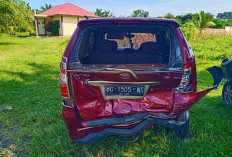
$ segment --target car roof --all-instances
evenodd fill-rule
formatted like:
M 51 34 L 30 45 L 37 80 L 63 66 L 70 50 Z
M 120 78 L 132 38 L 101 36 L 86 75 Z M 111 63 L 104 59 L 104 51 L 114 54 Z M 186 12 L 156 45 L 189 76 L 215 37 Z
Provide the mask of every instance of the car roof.
M 158 23 L 162 24 L 162 23 L 174 25 L 174 26 L 179 27 L 179 23 L 175 20 L 174 19 L 158 18 L 90 18 L 92 19 L 87 19 L 81 20 L 78 24 L 79 26 L 82 25 L 94 24 L 109 23 Z

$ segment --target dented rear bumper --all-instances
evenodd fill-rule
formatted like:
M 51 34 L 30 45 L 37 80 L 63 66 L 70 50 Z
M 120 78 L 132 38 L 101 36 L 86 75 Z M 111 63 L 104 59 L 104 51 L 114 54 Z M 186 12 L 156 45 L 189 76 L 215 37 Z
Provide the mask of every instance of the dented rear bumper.
M 155 124 L 160 125 L 165 127 L 174 128 L 179 126 L 185 124 L 185 122 L 180 122 L 175 119 L 195 104 L 199 100 L 212 90 L 215 88 L 213 87 L 199 92 L 173 93 L 175 98 L 171 100 L 173 104 L 169 112 L 165 113 L 166 112 L 154 112 L 147 110 L 143 112 L 136 112 L 129 114 L 118 114 L 118 116 L 114 116 L 106 117 L 94 120 L 85 120 L 81 119 L 77 108 L 71 108 L 63 107 L 63 117 L 66 125 L 68 129 L 69 135 L 71 139 L 76 140 L 77 143 L 82 144 L 90 144 L 99 139 L 103 137 L 111 135 L 126 136 L 130 136 L 135 135 L 140 132 L 144 130 L 148 127 Z M 125 103 L 121 102 L 119 103 L 115 103 L 115 107 L 113 108 L 116 112 L 118 109 L 118 113 L 123 112 L 123 107 L 120 107 Z M 137 109 L 142 108 L 132 100 L 120 100 L 123 101 L 130 101 L 131 105 L 137 106 Z M 162 101 L 157 98 L 156 96 L 156 101 Z
M 138 123 L 138 124 L 131 128 L 108 128 L 104 129 L 101 131 L 97 132 L 93 132 L 84 137 L 80 139 L 76 139 L 77 144 L 91 144 L 97 140 L 102 138 L 106 136 L 114 135 L 119 136 L 132 136 L 136 135 L 145 130 L 150 126 L 155 124 L 169 128 L 173 128 L 178 127 L 185 124 L 188 121 L 181 122 L 176 120 L 170 119 L 161 119 L 156 117 L 148 116 L 143 119 L 139 120 L 142 121 Z M 126 124 L 127 123 L 123 124 L 126 125 Z M 130 118 L 129 116 L 128 118 Z

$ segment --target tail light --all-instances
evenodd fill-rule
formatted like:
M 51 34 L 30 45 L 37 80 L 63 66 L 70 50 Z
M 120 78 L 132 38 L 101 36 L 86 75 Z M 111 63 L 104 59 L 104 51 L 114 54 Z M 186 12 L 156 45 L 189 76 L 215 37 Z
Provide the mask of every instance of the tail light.
M 67 58 L 65 57 L 63 57 L 61 62 L 60 63 L 59 68 L 60 66 L 60 71 L 59 80 L 60 84 L 61 96 L 64 98 L 69 98 L 70 96 L 68 86 L 67 71 Z
M 181 93 L 185 92 L 187 87 L 189 83 L 189 79 L 191 74 L 191 64 L 188 64 L 184 66 L 184 72 L 182 76 L 181 81 L 179 85 L 175 90 L 176 93 Z

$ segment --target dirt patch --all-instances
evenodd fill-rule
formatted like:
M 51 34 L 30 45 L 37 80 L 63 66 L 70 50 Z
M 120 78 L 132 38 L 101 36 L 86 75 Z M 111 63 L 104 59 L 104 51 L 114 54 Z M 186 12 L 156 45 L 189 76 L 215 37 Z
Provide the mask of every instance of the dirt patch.
M 26 147 L 29 145 L 30 139 L 29 137 L 22 137 L 22 140 L 15 139 L 13 139 L 19 135 L 16 134 L 19 134 L 19 130 L 18 123 L 14 123 L 14 127 L 10 128 L 9 128 L 1 123 L 0 121 L 0 156 L 5 156 L 9 157 L 14 156 L 29 156 L 29 153 L 26 151 Z

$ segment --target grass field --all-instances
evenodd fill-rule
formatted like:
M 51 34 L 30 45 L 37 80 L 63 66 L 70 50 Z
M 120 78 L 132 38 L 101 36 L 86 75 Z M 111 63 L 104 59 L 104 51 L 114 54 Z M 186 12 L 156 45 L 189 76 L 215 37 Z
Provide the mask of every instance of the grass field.
M 19 38 L 2 35 L 0 38 L 0 107 L 11 105 L 14 110 L 4 111 L 0 111 L 0 156 L 102 156 L 202 156 L 232 156 L 232 111 L 222 101 L 221 96 L 222 84 L 217 91 L 211 92 L 194 106 L 190 110 L 191 119 L 189 137 L 185 140 L 180 140 L 166 133 L 162 127 L 156 126 L 143 133 L 141 137 L 136 143 L 126 144 L 118 143 L 115 137 L 107 137 L 91 146 L 80 146 L 76 144 L 68 138 L 66 129 L 63 122 L 61 112 L 61 102 L 58 79 L 59 71 L 58 65 L 69 39 L 56 37 L 46 38 L 37 38 L 33 37 L 27 38 Z M 204 69 L 216 65 L 220 65 L 222 59 L 226 57 L 232 58 L 232 37 L 214 39 L 202 39 L 195 43 L 191 43 L 196 56 L 198 80 L 198 90 L 202 90 L 212 85 L 213 81 L 211 75 Z

